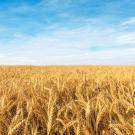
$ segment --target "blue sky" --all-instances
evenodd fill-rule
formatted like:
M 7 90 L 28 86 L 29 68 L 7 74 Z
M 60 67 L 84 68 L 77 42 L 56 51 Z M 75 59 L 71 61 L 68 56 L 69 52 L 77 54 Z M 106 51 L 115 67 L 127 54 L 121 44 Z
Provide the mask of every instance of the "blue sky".
M 44 65 L 53 64 L 101 64 L 135 64 L 135 1 L 133 0 L 11 0 L 0 0 L 0 64 L 9 64 L 7 65 L 20 64 Z

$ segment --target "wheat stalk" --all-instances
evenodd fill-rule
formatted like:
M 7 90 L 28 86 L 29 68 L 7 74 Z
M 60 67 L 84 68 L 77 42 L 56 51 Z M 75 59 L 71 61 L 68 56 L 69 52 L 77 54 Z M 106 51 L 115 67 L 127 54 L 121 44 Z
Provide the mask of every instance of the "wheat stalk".
M 11 129 L 9 129 L 8 135 L 12 135 L 16 133 L 16 129 L 17 131 L 23 124 L 24 126 L 24 124 L 26 120 L 25 119 L 21 121 Z

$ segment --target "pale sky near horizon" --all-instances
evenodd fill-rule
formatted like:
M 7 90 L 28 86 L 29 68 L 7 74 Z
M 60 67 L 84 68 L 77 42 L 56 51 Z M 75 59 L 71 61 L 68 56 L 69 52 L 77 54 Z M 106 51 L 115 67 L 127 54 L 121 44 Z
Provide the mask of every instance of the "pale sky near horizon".
M 135 0 L 11 0 L 0 0 L 0 64 L 16 65 L 20 64 L 45 65 L 52 64 L 50 65 L 61 64 L 111 64 L 124 65 L 135 64 Z

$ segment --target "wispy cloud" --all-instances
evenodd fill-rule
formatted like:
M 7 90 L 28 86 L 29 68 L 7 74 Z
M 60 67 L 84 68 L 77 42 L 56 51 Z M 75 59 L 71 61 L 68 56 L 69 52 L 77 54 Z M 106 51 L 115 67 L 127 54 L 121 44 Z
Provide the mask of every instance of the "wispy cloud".
M 120 44 L 124 44 L 131 45 L 131 44 L 135 45 L 135 31 L 131 32 L 124 32 L 119 36 L 117 38 L 117 42 Z
M 4 48 L 2 52 L 6 55 L 5 58 L 1 58 L 4 60 L 1 60 L 1 64 L 5 62 L 6 63 L 25 64 L 82 64 L 126 64 L 124 63 L 133 64 L 135 61 L 134 62 L 135 54 L 135 47 L 129 45 L 134 43 L 134 34 L 135 32 L 121 32 L 121 31 L 114 28 L 91 27 L 87 26 L 77 28 L 73 29 L 66 29 L 59 27 L 55 29 L 47 34 L 46 33 L 45 31 L 36 35 L 31 37 L 20 33 L 15 33 L 14 38 L 14 42 L 10 42 L 10 47 L 6 48 Z M 17 40 L 23 41 L 21 42 L 17 42 Z M 124 44 L 125 45 L 127 46 L 123 48 Z M 120 46 L 118 49 L 118 45 Z
M 132 5 L 128 4 L 125 0 L 123 3 L 116 1 L 107 2 L 83 0 L 76 1 L 67 0 L 69 1 L 51 0 L 43 0 L 33 4 L 32 5 L 30 1 L 19 4 L 13 4 L 6 9 L 8 10 L 3 10 L 0 14 L 1 23 L 0 24 L 0 64 L 55 64 L 134 64 L 135 54 L 135 36 L 134 17 L 131 17 L 131 15 L 126 15 L 125 10 L 121 9 L 121 12 L 117 10 L 121 7 L 121 3 L 123 6 L 127 5 L 130 7 L 129 12 L 131 12 Z M 132 29 L 130 27 L 132 24 Z
M 135 25 L 135 17 L 132 17 L 130 18 L 126 21 L 121 24 L 124 26 L 131 25 Z

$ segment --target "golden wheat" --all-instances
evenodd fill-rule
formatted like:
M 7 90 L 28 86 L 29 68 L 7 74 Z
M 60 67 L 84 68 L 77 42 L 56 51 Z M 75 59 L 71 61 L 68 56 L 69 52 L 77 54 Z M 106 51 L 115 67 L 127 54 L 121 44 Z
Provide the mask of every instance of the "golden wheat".
M 0 69 L 0 135 L 135 135 L 135 66 L 48 66 L 44 67 L 28 66 L 1 66 Z

